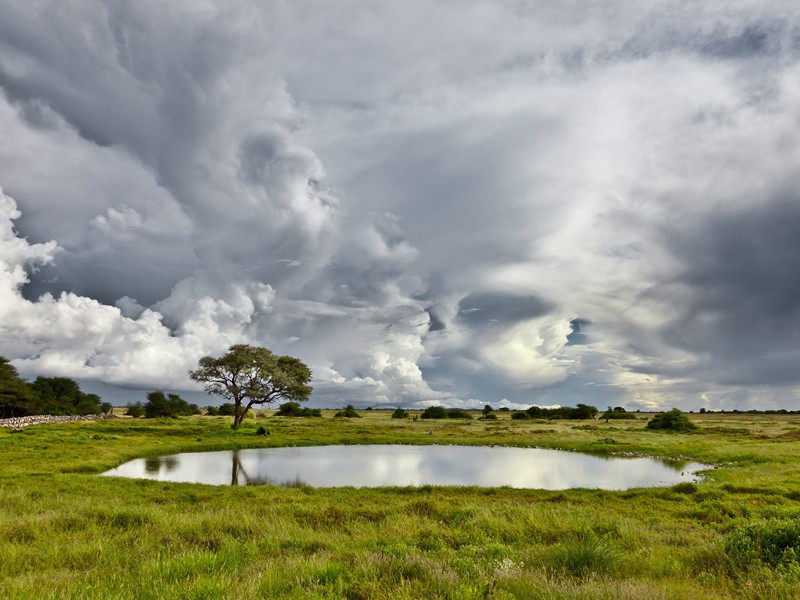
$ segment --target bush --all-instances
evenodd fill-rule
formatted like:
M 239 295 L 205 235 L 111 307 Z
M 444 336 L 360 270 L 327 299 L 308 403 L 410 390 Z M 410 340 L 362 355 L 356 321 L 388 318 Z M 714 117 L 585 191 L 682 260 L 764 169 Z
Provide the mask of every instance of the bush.
M 233 416 L 235 413 L 235 405 L 231 403 L 224 403 L 218 407 L 218 414 L 221 416 Z
M 321 409 L 301 408 L 299 403 L 291 401 L 285 403 L 280 406 L 276 413 L 276 416 L 307 417 L 322 417 Z
M 779 567 L 783 568 L 800 566 L 800 520 L 791 520 L 787 521 L 774 519 L 765 522 L 757 523 L 734 529 L 726 538 L 724 542 L 724 550 L 734 567 L 745 569 L 759 562 L 773 568 Z
M 444 407 L 438 406 L 432 406 L 427 408 L 422 412 L 421 417 L 423 419 L 442 419 L 447 418 L 447 411 Z
M 127 409 L 125 414 L 134 418 L 139 418 L 143 417 L 145 412 L 143 406 L 141 402 L 136 402 L 134 403 L 128 403 L 126 407 Z
M 473 419 L 472 415 L 467 411 L 462 409 L 458 409 L 452 408 L 454 409 L 447 409 L 447 418 L 454 419 Z
M 699 428 L 687 418 L 686 414 L 675 408 L 671 410 L 655 417 L 646 425 L 646 429 L 651 430 L 661 430 L 679 432 L 686 432 L 696 430 Z
M 606 420 L 607 423 L 610 420 L 636 420 L 635 414 L 627 412 L 624 408 L 620 407 L 613 407 L 615 408 L 608 407 L 608 410 L 599 418 Z
M 206 408 L 206 415 L 211 416 L 217 416 L 219 415 L 219 411 L 218 407 L 210 406 Z
M 528 412 L 522 411 L 518 411 L 520 412 L 514 412 L 511 416 L 512 419 L 517 420 L 529 420 L 533 418 Z
M 401 408 L 398 408 L 393 411 L 391 418 L 396 419 L 407 419 L 409 415 L 407 411 Z
M 107 402 L 103 402 L 100 406 L 101 412 L 104 414 L 111 414 L 113 410 L 113 406 L 111 403 Z
M 495 420 L 497 419 L 497 415 L 492 412 L 493 413 L 484 413 L 480 418 L 480 419 L 485 420 Z
M 579 403 L 576 407 L 543 408 L 535 405 L 528 408 L 526 411 L 532 418 L 557 419 L 592 419 L 598 414 L 598 409 L 593 406 Z
M 426 419 L 442 419 L 446 418 L 459 419 L 472 419 L 472 416 L 467 411 L 460 409 L 446 409 L 440 406 L 432 406 L 425 409 L 421 415 L 421 418 Z
M 360 418 L 361 416 L 355 409 L 352 405 L 348 405 L 343 409 L 334 414 L 335 417 L 344 418 Z
M 147 394 L 147 401 L 144 406 L 144 414 L 145 418 L 171 417 L 188 416 L 199 412 L 199 408 L 195 405 L 190 405 L 177 394 L 170 394 L 166 395 L 161 391 L 154 391 Z

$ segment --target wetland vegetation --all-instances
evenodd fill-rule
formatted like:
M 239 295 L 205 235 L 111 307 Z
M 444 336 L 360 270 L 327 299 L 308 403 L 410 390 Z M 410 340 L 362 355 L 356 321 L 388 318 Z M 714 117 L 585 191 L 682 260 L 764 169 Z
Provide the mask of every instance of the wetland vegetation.
M 256 411 L 246 418 L 237 432 L 230 428 L 231 417 L 192 416 L 175 419 L 120 419 L 31 427 L 19 432 L 0 429 L 4 465 L 0 485 L 0 596 L 11 598 L 421 598 L 795 598 L 800 580 L 800 465 L 800 417 L 789 414 L 691 414 L 699 429 L 685 434 L 645 430 L 645 418 L 612 421 L 512 420 L 510 413 L 498 411 L 496 420 L 435 420 L 391 419 L 391 411 L 371 410 L 358 419 L 333 419 L 333 410 L 316 419 L 275 417 L 273 411 Z M 577 489 L 558 491 L 465 487 L 376 488 L 234 487 L 97 477 L 102 472 L 134 458 L 190 452 L 244 448 L 370 443 L 537 446 L 603 454 L 660 456 L 718 465 L 702 482 L 619 491 Z M 261 427 L 271 434 L 254 435 Z

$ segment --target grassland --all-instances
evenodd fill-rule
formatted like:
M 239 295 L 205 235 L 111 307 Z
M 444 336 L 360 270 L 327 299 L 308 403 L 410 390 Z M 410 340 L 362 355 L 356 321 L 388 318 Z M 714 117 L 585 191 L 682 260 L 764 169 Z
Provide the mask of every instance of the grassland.
M 224 417 L 195 417 L 161 421 L 117 420 L 31 427 L 19 433 L 0 429 L 0 598 L 464 598 L 798 598 L 800 561 L 785 530 L 800 518 L 800 417 L 788 415 L 692 415 L 702 429 L 693 435 L 644 432 L 644 420 L 605 423 L 514 421 L 501 412 L 498 421 L 393 421 L 385 411 L 364 411 L 362 419 L 333 419 L 327 410 L 323 418 L 278 418 L 262 412 L 234 433 Z M 499 444 L 561 448 L 603 453 L 631 453 L 691 459 L 719 466 L 701 484 L 625 491 L 573 490 L 563 491 L 463 488 L 324 489 L 257 487 L 218 487 L 96 477 L 100 472 L 132 458 L 178 452 L 268 446 L 332 444 L 342 443 Z M 766 551 L 766 541 L 785 540 L 777 558 Z M 259 425 L 271 430 L 269 436 L 253 435 Z

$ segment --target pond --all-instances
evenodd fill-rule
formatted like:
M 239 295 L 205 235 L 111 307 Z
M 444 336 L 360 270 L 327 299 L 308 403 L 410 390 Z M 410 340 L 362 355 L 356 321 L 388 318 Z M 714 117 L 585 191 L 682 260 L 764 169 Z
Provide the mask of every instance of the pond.
M 273 485 L 289 487 L 307 485 L 312 487 L 449 486 L 465 486 L 531 488 L 558 490 L 573 488 L 590 488 L 618 490 L 640 487 L 666 486 L 699 479 L 698 471 L 711 468 L 700 463 L 646 458 L 601 457 L 574 452 L 533 448 L 475 446 L 399 445 L 343 445 L 333 446 L 286 447 L 191 453 L 132 460 L 102 474 L 108 476 L 221 485 Z

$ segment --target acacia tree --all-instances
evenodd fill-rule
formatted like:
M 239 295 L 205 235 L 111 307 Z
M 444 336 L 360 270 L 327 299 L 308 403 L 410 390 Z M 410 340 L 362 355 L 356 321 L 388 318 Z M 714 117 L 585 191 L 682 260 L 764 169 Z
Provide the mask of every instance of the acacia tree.
M 238 429 L 250 408 L 254 405 L 270 404 L 286 400 L 300 402 L 308 400 L 313 388 L 307 384 L 311 378 L 311 371 L 301 360 L 290 356 L 276 356 L 269 349 L 242 344 L 230 346 L 227 353 L 218 358 L 207 356 L 200 359 L 198 369 L 189 372 L 190 378 L 205 384 L 205 390 L 208 394 L 219 395 L 234 404 L 234 420 L 232 426 L 234 430 Z

